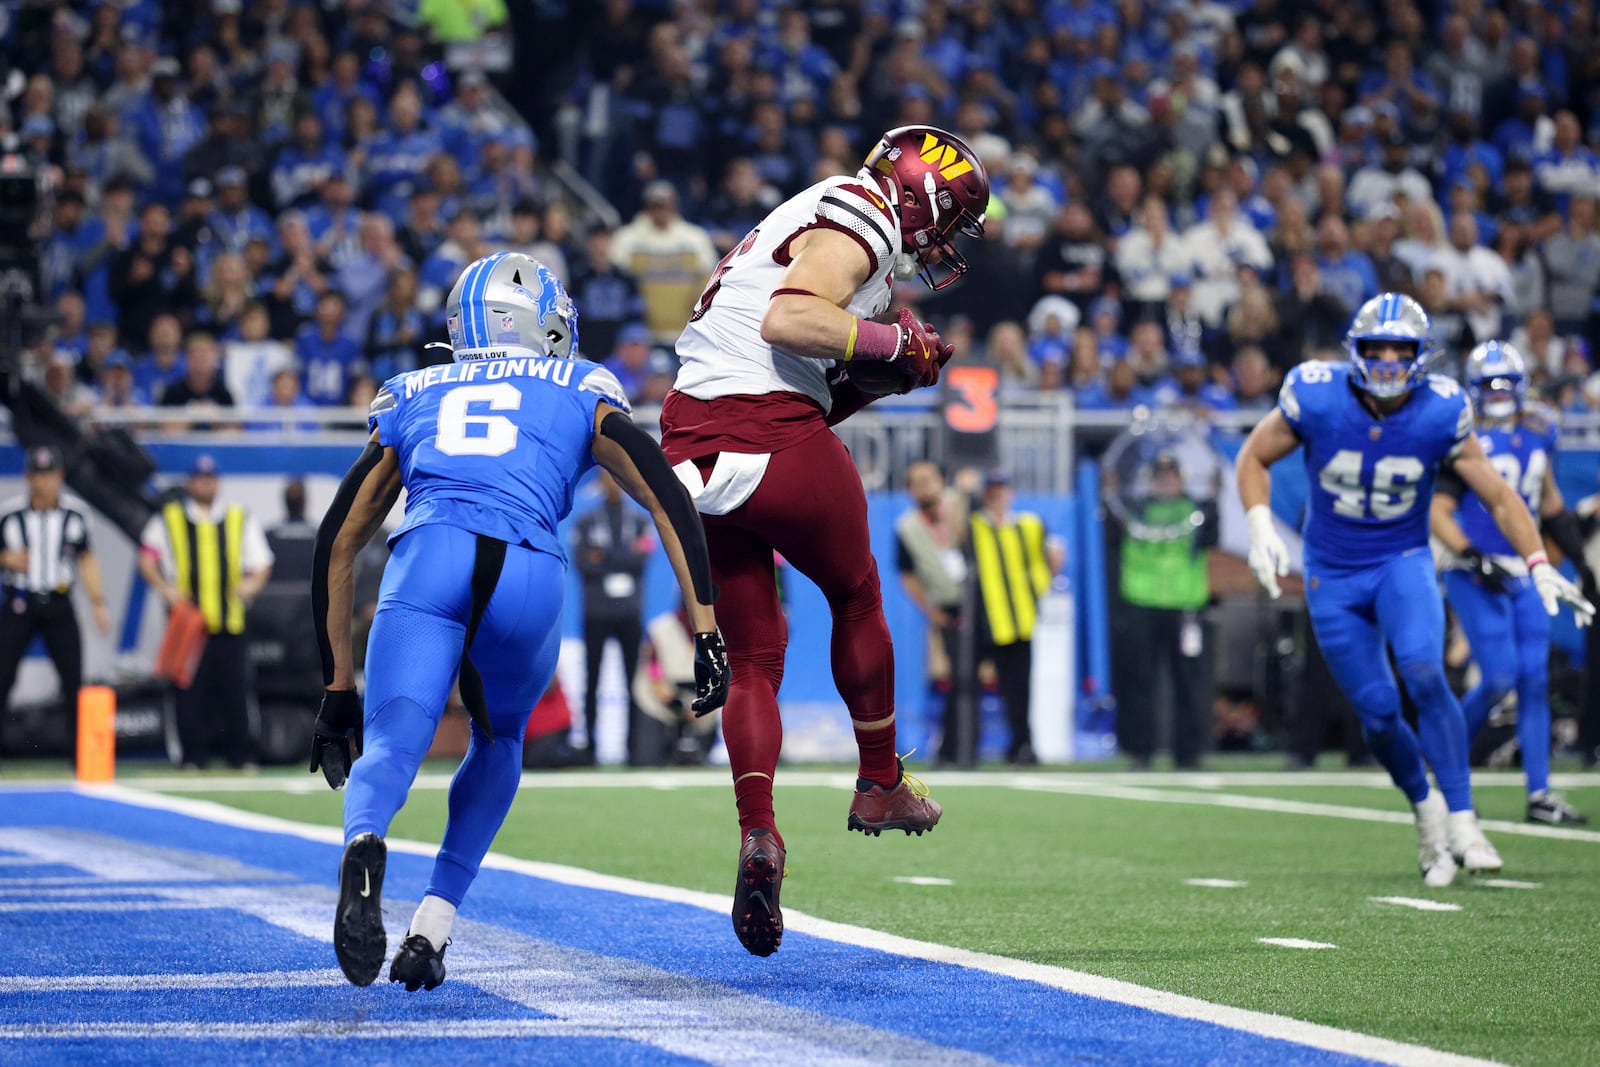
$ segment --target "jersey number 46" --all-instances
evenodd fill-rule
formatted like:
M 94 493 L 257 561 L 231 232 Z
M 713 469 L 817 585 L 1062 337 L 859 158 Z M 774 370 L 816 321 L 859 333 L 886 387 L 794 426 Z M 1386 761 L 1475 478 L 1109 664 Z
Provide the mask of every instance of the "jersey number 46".
M 1337 452 L 1321 470 L 1318 480 L 1321 488 L 1334 497 L 1334 512 L 1343 517 L 1357 519 L 1375 518 L 1380 520 L 1395 519 L 1409 512 L 1416 504 L 1419 483 L 1426 473 L 1423 463 L 1415 456 L 1387 456 L 1379 458 L 1373 465 L 1369 489 L 1362 477 L 1364 457 L 1358 450 L 1345 449 Z

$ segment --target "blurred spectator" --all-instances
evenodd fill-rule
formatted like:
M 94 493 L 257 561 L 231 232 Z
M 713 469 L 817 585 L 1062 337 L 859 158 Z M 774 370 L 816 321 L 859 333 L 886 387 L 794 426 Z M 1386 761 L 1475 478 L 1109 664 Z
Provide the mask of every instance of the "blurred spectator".
M 331 270 L 317 252 L 305 217 L 300 211 L 288 211 L 278 218 L 280 254 L 266 269 L 262 291 L 262 299 L 272 318 L 274 336 L 285 337 L 293 335 L 300 325 L 313 315 L 322 296 L 332 289 Z
M 1078 390 L 1076 398 L 1077 407 L 1089 411 L 1130 411 L 1144 403 L 1137 375 L 1131 362 L 1126 358 L 1112 363 L 1106 374 L 1103 382 L 1095 382 Z
M 164 313 L 153 319 L 146 335 L 146 347 L 135 367 L 135 380 L 137 385 L 153 398 L 158 398 L 168 385 L 180 379 L 184 373 L 182 328 L 175 315 Z
M 994 365 L 1000 372 L 1000 384 L 1003 391 L 1019 387 L 1036 387 L 1042 390 L 1059 388 L 1064 378 L 1067 355 L 1067 348 L 1052 346 L 1044 355 L 1034 355 L 1030 350 L 1027 337 L 1016 323 L 1007 321 L 995 324 L 989 332 L 983 350 L 984 361 Z
M 1494 206 L 1496 216 L 1502 226 L 1512 222 L 1527 227 L 1531 240 L 1538 242 L 1556 232 L 1561 226 L 1561 217 L 1555 208 L 1553 198 L 1541 190 L 1535 182 L 1531 163 L 1524 159 L 1513 159 L 1507 162 L 1499 196 Z
M 1547 278 L 1549 308 L 1554 318 L 1556 330 L 1562 334 L 1587 332 L 1594 311 L 1597 288 L 1600 284 L 1600 234 L 1596 228 L 1596 200 L 1589 196 L 1573 196 L 1569 202 L 1567 222 L 1563 228 L 1542 243 L 1539 250 Z
M 430 338 L 427 320 L 418 306 L 417 274 L 413 271 L 402 268 L 391 275 L 384 302 L 370 319 L 365 349 L 365 357 L 374 377 L 381 382 L 397 374 L 417 368 L 421 346 Z
M 623 324 L 643 318 L 644 303 L 632 274 L 614 263 L 611 254 L 613 235 L 603 225 L 592 228 L 585 239 L 584 257 L 572 267 L 573 274 L 567 287 L 582 315 L 580 339 L 585 357 L 602 359 L 612 351 Z
M 242 256 L 235 254 L 225 254 L 217 257 L 202 290 L 202 303 L 196 310 L 195 320 L 220 338 L 236 336 L 240 318 L 248 307 L 257 306 L 254 301 L 255 287 Z
M 185 344 L 185 368 L 183 377 L 167 386 L 161 393 L 159 404 L 163 407 L 183 407 L 201 411 L 222 407 L 233 407 L 235 402 L 222 377 L 219 348 L 216 339 L 209 333 L 193 333 Z
M 1199 502 L 1191 498 L 1176 454 L 1162 451 L 1140 475 L 1149 482 L 1142 494 L 1129 487 L 1122 492 L 1138 499 L 1137 510 L 1121 521 L 1120 605 L 1114 616 L 1114 689 L 1118 702 L 1117 734 L 1119 748 L 1130 757 L 1135 769 L 1148 769 L 1158 743 L 1158 693 L 1164 688 L 1172 695 L 1171 746 L 1177 769 L 1195 769 L 1204 753 L 1211 711 L 1213 655 L 1207 654 L 1212 627 L 1202 614 L 1211 597 L 1207 566 L 1210 550 L 1217 542 L 1219 526 L 1215 501 Z M 1152 672 L 1169 676 L 1167 687 L 1156 686 Z
M 1414 204 L 1433 200 L 1432 189 L 1426 177 L 1410 164 L 1410 146 L 1404 135 L 1397 130 L 1380 141 L 1381 157 L 1379 164 L 1366 166 L 1355 172 L 1349 183 L 1345 198 L 1352 212 L 1364 217 L 1376 204 L 1392 202 L 1398 194 Z
M 361 358 L 361 346 L 345 333 L 346 300 L 338 290 L 328 290 L 317 301 L 315 319 L 299 329 L 295 337 L 295 355 L 302 372 L 303 392 L 312 402 L 325 405 L 339 405 L 344 404 L 350 378 Z
M 306 222 L 315 245 L 318 256 L 324 259 L 335 269 L 343 265 L 358 245 L 358 225 L 360 213 L 355 206 L 355 193 L 351 183 L 342 173 L 334 172 L 322 183 L 319 190 L 320 201 L 306 210 Z
M 1419 285 L 1425 271 L 1445 250 L 1441 218 L 1436 205 L 1429 199 L 1409 202 L 1404 209 L 1402 236 L 1394 245 L 1394 254 L 1408 269 L 1414 285 Z
M 1104 285 L 1107 254 L 1104 243 L 1095 232 L 1093 217 L 1082 204 L 1072 203 L 1064 207 L 1057 217 L 1053 233 L 1041 245 L 1035 264 L 1036 284 L 1041 295 L 1061 295 L 1072 301 L 1081 314 L 1086 314 L 1090 302 L 1101 292 Z
M 1194 226 L 1184 234 L 1184 241 L 1194 267 L 1193 306 L 1205 323 L 1214 326 L 1220 324 L 1227 308 L 1238 298 L 1241 268 L 1250 270 L 1262 277 L 1273 265 L 1272 254 L 1262 236 L 1249 222 L 1238 215 L 1235 196 L 1230 190 L 1222 189 L 1210 198 L 1208 220 Z
M 261 405 L 275 415 L 293 409 L 315 409 L 317 405 L 303 396 L 301 392 L 299 371 L 290 363 L 278 369 L 270 378 L 270 390 L 265 402 Z M 280 417 L 247 423 L 245 429 L 249 431 L 279 433 L 313 433 L 322 428 L 319 422 L 291 422 Z
M 210 218 L 211 227 L 221 247 L 226 251 L 241 252 L 252 237 L 263 237 L 270 242 L 276 237 L 273 219 L 248 200 L 248 176 L 241 167 L 226 167 L 218 173 L 215 180 L 216 194 L 216 206 Z
M 1507 310 L 1514 312 L 1510 271 L 1499 254 L 1479 243 L 1477 221 L 1468 213 L 1452 218 L 1449 228 L 1449 247 L 1436 256 L 1433 263 L 1443 271 L 1449 309 L 1461 312 L 1471 333 L 1473 344 L 1502 337 L 1502 326 Z
M 418 275 L 418 308 L 427 315 L 442 322 L 444 301 L 467 264 L 489 253 L 490 248 L 482 238 L 479 220 L 469 211 L 459 211 L 449 222 L 447 237 L 421 265 Z
M 404 203 L 431 156 L 444 149 L 438 132 L 424 124 L 422 98 L 414 82 L 405 82 L 398 88 L 389 102 L 387 124 L 373 137 L 364 155 L 365 184 L 368 195 L 379 209 L 393 214 L 393 209 Z
M 616 346 L 613 352 L 601 362 L 616 377 L 631 401 L 637 403 L 642 395 L 649 370 L 649 360 L 654 343 L 654 336 L 648 327 L 641 323 L 634 323 L 623 328 L 617 336 Z
M 258 406 L 268 402 L 273 376 L 283 367 L 293 365 L 293 352 L 290 346 L 270 336 L 270 318 L 264 306 L 257 301 L 248 305 L 240 317 L 237 337 L 224 339 L 224 376 L 230 391 L 241 406 Z
M 1065 362 L 1071 347 L 1073 337 L 1083 316 L 1076 304 L 1064 296 L 1048 295 L 1042 297 L 1035 303 L 1028 316 L 1027 354 L 1033 363 Z
M 292 207 L 309 207 L 315 202 L 320 186 L 334 174 L 343 172 L 347 164 L 344 150 L 327 141 L 321 119 L 314 110 L 308 109 L 299 113 L 294 120 L 292 139 L 279 150 L 271 172 L 271 182 L 275 204 L 281 210 Z
M 1270 354 L 1278 371 L 1284 372 L 1297 363 L 1327 349 L 1341 350 L 1343 336 L 1349 325 L 1349 315 L 1341 304 L 1326 292 L 1321 282 L 1321 270 L 1311 256 L 1297 256 L 1291 264 L 1291 288 L 1264 309 L 1242 303 L 1237 333 L 1230 328 L 1230 336 L 1235 346 L 1260 345 Z M 1279 341 L 1272 344 L 1269 313 L 1275 313 Z
M 122 350 L 112 350 L 101 363 L 97 379 L 97 407 L 115 409 L 149 406 L 150 397 L 134 384 L 131 358 Z
M 572 243 L 571 218 L 565 205 L 558 201 L 546 205 L 542 212 L 540 237 L 530 246 L 529 254 L 546 266 L 564 282 L 571 276 L 570 262 L 576 251 Z
M 197 294 L 192 253 L 170 240 L 170 213 L 162 203 L 151 201 L 140 210 L 138 235 L 133 244 L 112 260 L 109 281 L 110 295 L 117 305 L 119 331 L 126 337 L 146 337 L 153 318 L 164 313 L 187 316 L 196 303 Z
M 1256 345 L 1246 345 L 1239 348 L 1232 362 L 1231 373 L 1233 385 L 1233 398 L 1240 411 L 1265 413 L 1276 406 L 1277 395 L 1272 367 L 1263 348 Z
M 220 245 L 217 234 L 212 225 L 214 207 L 212 182 L 204 178 L 195 178 L 188 183 L 179 206 L 172 233 L 174 243 L 188 249 L 194 257 L 198 276 L 203 279 L 209 278 L 218 255 L 224 251 Z
M 105 226 L 101 219 L 88 216 L 82 195 L 67 191 L 56 196 L 50 234 L 46 246 L 43 264 L 46 296 L 52 299 L 79 283 L 78 277 L 82 262 L 104 238 Z
M 1317 265 L 1321 271 L 1321 287 L 1342 306 L 1346 315 L 1353 315 L 1356 309 L 1379 292 L 1375 267 L 1365 254 L 1350 248 L 1349 232 L 1340 216 L 1330 213 L 1324 215 L 1317 228 Z
M 632 679 L 637 670 L 642 634 L 642 582 L 644 567 L 656 543 L 645 515 L 624 499 L 620 485 L 604 470 L 598 477 L 603 502 L 579 516 L 574 526 L 574 557 L 583 588 L 583 626 L 586 664 L 585 713 L 588 763 L 593 763 L 597 748 L 598 692 L 603 651 L 614 638 L 622 655 L 625 679 Z M 634 748 L 638 709 L 629 696 L 625 733 L 629 763 L 638 763 L 641 756 Z
M 1006 209 L 1003 225 L 1005 242 L 1011 247 L 1026 250 L 1037 248 L 1043 243 L 1059 210 L 1059 200 L 1052 190 L 1036 180 L 1040 164 L 1029 151 L 1017 151 L 1011 156 L 1005 185 L 998 194 Z
M 247 175 L 259 173 L 266 159 L 264 148 L 255 140 L 247 109 L 237 101 L 216 105 L 210 112 L 207 135 L 189 150 L 183 161 L 183 173 L 187 179 L 204 178 L 210 179 L 229 168 L 235 168 Z
M 184 186 L 183 158 L 189 149 L 201 141 L 205 134 L 206 122 L 201 110 L 188 100 L 179 83 L 179 65 L 176 59 L 162 56 L 151 66 L 149 88 L 126 112 L 130 136 L 142 154 L 156 169 L 150 192 L 167 205 L 175 205 Z
M 1409 292 L 1412 282 L 1410 267 L 1395 253 L 1394 245 L 1399 236 L 1399 209 L 1392 203 L 1379 203 L 1366 215 L 1364 231 L 1365 253 L 1372 266 L 1378 290 L 1387 291 Z
M 1128 232 L 1119 242 L 1115 256 L 1117 272 L 1123 284 L 1123 294 L 1132 317 L 1160 316 L 1164 311 L 1174 276 L 1188 273 L 1191 263 L 1187 245 L 1179 236 L 1170 232 L 1167 207 L 1163 200 L 1153 197 L 1146 199 L 1142 208 L 1139 226 Z
M 46 360 L 43 378 L 44 392 L 64 414 L 72 418 L 78 418 L 88 413 L 94 407 L 95 397 L 92 391 L 78 379 L 75 362 L 68 353 L 58 351 L 51 354 Z
M 665 345 L 674 343 L 718 259 L 707 231 L 679 216 L 677 193 L 669 182 L 657 181 L 646 187 L 643 194 L 643 211 L 616 233 L 610 251 L 612 262 L 632 274 L 644 301 L 646 320 L 656 339 Z
M 336 272 L 334 283 L 347 300 L 348 325 L 353 336 L 363 336 L 372 314 L 381 303 L 387 286 L 387 280 L 395 270 L 414 266 L 395 238 L 392 224 L 386 216 L 374 212 L 363 215 L 358 224 L 359 246 Z
M 962 549 L 966 524 L 965 506 L 961 494 L 948 490 L 942 470 L 935 463 L 920 460 L 906 469 L 906 484 L 913 504 L 896 519 L 896 569 L 903 589 L 927 620 L 928 681 L 943 694 L 941 741 L 936 755 L 941 763 L 955 763 L 958 756 L 954 665 L 959 660 L 962 629 L 962 587 L 969 571 Z
M 1569 342 L 1554 333 L 1554 320 L 1550 310 L 1536 306 L 1525 317 L 1522 324 L 1511 334 L 1510 343 L 1525 356 L 1530 374 L 1542 369 L 1551 376 L 1563 374 Z

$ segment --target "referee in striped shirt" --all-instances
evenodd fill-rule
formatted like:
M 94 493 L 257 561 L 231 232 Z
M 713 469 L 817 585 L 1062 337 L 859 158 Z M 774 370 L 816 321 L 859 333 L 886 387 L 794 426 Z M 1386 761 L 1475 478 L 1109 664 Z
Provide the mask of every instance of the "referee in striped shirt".
M 7 702 L 22 658 L 35 635 L 41 636 L 59 676 L 61 698 L 72 736 L 76 738 L 76 703 L 82 675 L 82 643 L 70 589 L 80 577 L 89 598 L 98 630 L 108 633 L 110 621 L 104 599 L 98 562 L 90 550 L 87 520 L 81 511 L 62 502 L 64 473 L 61 455 L 52 447 L 36 447 L 28 451 L 26 463 L 27 501 L 0 516 L 0 567 L 4 568 L 4 605 L 0 609 L 0 690 Z

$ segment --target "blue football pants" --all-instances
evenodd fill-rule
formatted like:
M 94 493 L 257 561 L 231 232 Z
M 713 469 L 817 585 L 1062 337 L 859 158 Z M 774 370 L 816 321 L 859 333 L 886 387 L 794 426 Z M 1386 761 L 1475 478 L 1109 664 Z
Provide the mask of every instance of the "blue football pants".
M 1483 728 L 1494 706 L 1513 690 L 1517 696 L 1517 733 L 1529 794 L 1549 788 L 1551 725 L 1548 678 L 1548 659 L 1551 629 L 1549 617 L 1531 579 L 1524 577 L 1509 579 L 1506 593 L 1493 592 L 1460 570 L 1445 573 L 1445 589 L 1480 670 L 1481 680 L 1461 699 L 1470 741 Z
M 364 750 L 354 764 L 346 787 L 345 841 L 367 831 L 385 836 L 424 759 L 461 666 L 463 643 L 474 606 L 472 588 L 478 536 L 450 526 L 426 525 L 406 532 L 393 544 L 369 638 L 364 707 Z M 492 741 L 473 723 L 468 750 L 450 785 L 446 828 L 427 892 L 459 906 L 512 803 L 520 779 L 524 731 L 532 709 L 555 673 L 566 564 L 555 555 L 508 545 L 499 579 L 488 599 L 469 656 L 482 679 Z
M 1361 720 L 1366 741 L 1399 788 L 1415 804 L 1429 793 L 1424 755 L 1451 812 L 1472 808 L 1466 725 L 1461 707 L 1448 684 L 1443 667 L 1444 613 L 1430 552 L 1421 547 L 1367 568 L 1351 570 L 1308 566 L 1306 595 L 1312 623 L 1330 670 Z M 1406 690 L 1417 707 L 1419 730 L 1413 731 L 1402 715 L 1400 692 L 1384 648 L 1392 650 Z

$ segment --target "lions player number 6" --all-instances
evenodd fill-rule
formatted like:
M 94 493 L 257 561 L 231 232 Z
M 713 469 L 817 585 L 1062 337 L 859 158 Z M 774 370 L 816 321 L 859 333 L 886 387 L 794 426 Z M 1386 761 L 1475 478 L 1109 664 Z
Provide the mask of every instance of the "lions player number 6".
M 518 431 L 514 422 L 505 416 L 469 412 L 469 404 L 485 403 L 490 410 L 511 411 L 520 409 L 523 399 L 521 391 L 510 382 L 499 383 L 462 386 L 450 390 L 439 402 L 435 441 L 435 448 L 448 455 L 500 456 L 514 449 L 518 442 Z
M 1379 519 L 1393 519 L 1405 514 L 1415 505 L 1418 492 L 1417 484 L 1426 472 L 1419 458 L 1409 456 L 1384 456 L 1373 465 L 1371 493 L 1361 483 L 1363 454 L 1355 450 L 1339 450 L 1322 469 L 1318 478 L 1322 489 L 1336 497 L 1334 511 L 1344 517 L 1360 519 L 1370 516 Z

